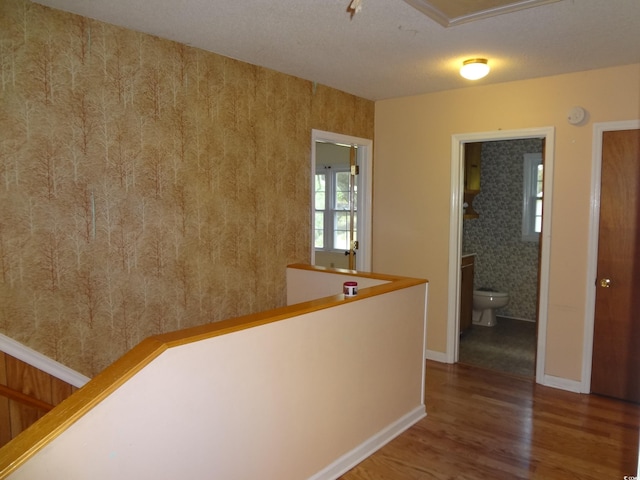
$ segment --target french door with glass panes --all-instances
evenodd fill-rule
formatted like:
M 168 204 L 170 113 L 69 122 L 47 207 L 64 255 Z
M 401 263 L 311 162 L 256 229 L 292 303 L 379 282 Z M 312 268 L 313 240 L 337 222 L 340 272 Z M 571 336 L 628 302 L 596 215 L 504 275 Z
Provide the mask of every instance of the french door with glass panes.
M 349 257 L 348 268 L 355 269 L 355 255 L 357 248 L 357 185 L 355 181 L 356 168 L 352 166 L 333 165 L 319 168 L 315 175 L 315 238 L 314 245 L 316 250 L 343 254 Z

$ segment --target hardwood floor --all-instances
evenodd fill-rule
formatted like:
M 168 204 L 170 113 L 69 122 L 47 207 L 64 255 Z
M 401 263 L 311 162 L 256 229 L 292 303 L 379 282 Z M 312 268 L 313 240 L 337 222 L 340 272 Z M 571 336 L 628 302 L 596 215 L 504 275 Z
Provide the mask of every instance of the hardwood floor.
M 477 367 L 427 362 L 426 387 L 426 417 L 366 460 L 340 478 L 344 480 L 483 479 L 541 479 L 622 480 L 626 476 L 635 477 L 637 471 L 640 406 L 594 395 L 582 395 L 537 385 L 531 379 L 494 372 Z

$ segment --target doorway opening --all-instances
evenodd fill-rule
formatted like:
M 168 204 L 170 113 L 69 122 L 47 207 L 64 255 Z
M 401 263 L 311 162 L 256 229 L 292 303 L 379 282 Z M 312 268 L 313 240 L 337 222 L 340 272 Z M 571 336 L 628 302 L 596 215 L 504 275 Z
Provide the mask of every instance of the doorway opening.
M 460 303 L 462 272 L 463 238 L 463 217 L 465 209 L 464 183 L 465 177 L 465 148 L 467 144 L 486 142 L 500 142 L 514 140 L 541 139 L 544 145 L 544 196 L 541 201 L 544 214 L 541 221 L 542 231 L 539 238 L 538 297 L 536 301 L 537 317 L 537 344 L 535 348 L 535 363 L 536 381 L 543 384 L 548 294 L 549 250 L 552 202 L 554 133 L 553 127 L 454 135 L 452 139 L 452 155 L 451 184 L 452 196 L 450 226 L 449 289 L 449 311 L 447 329 L 447 362 L 452 363 L 459 362 L 460 344 Z
M 373 141 L 367 139 L 318 130 L 312 130 L 311 176 L 311 264 L 333 268 L 353 269 L 364 272 L 371 271 L 372 159 Z

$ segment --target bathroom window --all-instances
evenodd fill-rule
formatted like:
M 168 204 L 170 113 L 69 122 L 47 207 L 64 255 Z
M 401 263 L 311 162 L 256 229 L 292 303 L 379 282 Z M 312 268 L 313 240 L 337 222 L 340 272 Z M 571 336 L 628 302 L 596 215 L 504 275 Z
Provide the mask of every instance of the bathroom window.
M 543 186 L 543 166 L 541 153 L 524 154 L 523 214 L 522 231 L 523 241 L 538 241 L 542 226 Z
M 332 167 L 324 169 L 315 174 L 315 216 L 314 223 L 315 235 L 314 244 L 315 248 L 328 251 L 349 250 L 349 241 L 351 202 L 354 202 L 354 212 L 357 208 L 357 185 L 352 199 L 350 193 L 350 173 L 348 169 Z M 354 214 L 354 225 L 357 225 L 357 214 Z M 357 235 L 354 228 L 354 237 Z

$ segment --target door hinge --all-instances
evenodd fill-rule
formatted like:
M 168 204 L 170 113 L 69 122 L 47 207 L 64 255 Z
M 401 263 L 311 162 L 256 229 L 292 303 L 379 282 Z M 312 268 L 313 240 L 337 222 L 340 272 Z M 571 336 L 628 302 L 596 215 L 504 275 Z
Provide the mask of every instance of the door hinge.
M 351 172 L 350 172 L 352 176 L 358 175 L 359 173 L 359 166 L 357 165 L 351 165 Z

